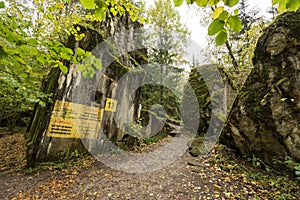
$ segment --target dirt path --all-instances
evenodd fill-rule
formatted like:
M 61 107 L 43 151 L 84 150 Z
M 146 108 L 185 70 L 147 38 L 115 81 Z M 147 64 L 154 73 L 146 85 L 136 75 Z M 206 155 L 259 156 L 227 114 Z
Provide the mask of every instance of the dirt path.
M 193 158 L 189 154 L 185 154 L 169 166 L 157 171 L 145 173 L 127 173 L 110 168 L 92 158 L 86 158 L 70 163 L 64 165 L 56 164 L 49 166 L 45 169 L 28 175 L 18 172 L 18 166 L 13 166 L 9 171 L 7 166 L 1 171 L 0 178 L 0 199 L 101 199 L 105 200 L 112 199 L 180 199 L 184 200 L 201 199 L 277 199 L 280 197 L 286 197 L 283 199 L 299 199 L 300 195 L 299 185 L 285 178 L 269 176 L 265 173 L 252 168 L 244 163 L 236 164 L 242 160 L 237 160 L 231 151 L 223 147 L 218 147 L 214 152 L 201 158 Z M 21 133 L 0 138 L 0 146 L 2 150 L 8 146 L 14 148 L 10 141 L 21 137 Z M 3 163 L 3 151 L 1 157 Z M 21 143 L 18 142 L 13 145 Z

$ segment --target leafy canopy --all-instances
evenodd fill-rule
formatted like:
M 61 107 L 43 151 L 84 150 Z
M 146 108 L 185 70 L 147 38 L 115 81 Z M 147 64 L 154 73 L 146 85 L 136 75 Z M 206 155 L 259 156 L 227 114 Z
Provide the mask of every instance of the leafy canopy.
M 238 33 L 242 30 L 242 22 L 238 16 L 239 10 L 237 9 L 230 11 L 232 7 L 236 6 L 240 0 L 185 0 L 187 4 L 191 4 L 196 3 L 200 7 L 205 7 L 209 6 L 213 8 L 214 11 L 212 15 L 213 21 L 210 25 L 208 29 L 208 35 L 212 36 L 216 35 L 215 41 L 217 45 L 221 45 L 227 42 L 228 38 L 228 29 Z M 80 0 L 83 6 L 84 6 L 88 9 L 95 9 L 95 14 L 99 19 L 103 19 L 105 16 L 106 7 L 104 5 L 103 0 Z M 279 11 L 283 11 L 287 10 L 292 11 L 296 11 L 300 6 L 300 0 L 272 0 L 272 4 L 275 6 L 277 5 Z M 181 6 L 184 0 L 173 0 L 175 6 Z
M 227 42 L 228 38 L 228 31 L 231 30 L 237 33 L 242 30 L 242 23 L 239 17 L 238 18 L 239 8 L 232 11 L 232 7 L 236 6 L 240 0 L 185 0 L 188 5 L 195 3 L 200 7 L 205 7 L 209 6 L 212 7 L 213 11 L 212 17 L 213 19 L 212 23 L 208 26 L 208 35 L 212 36 L 214 35 L 216 36 L 215 41 L 217 45 L 221 45 Z M 278 10 L 282 12 L 287 10 L 290 11 L 297 11 L 300 6 L 300 0 L 272 0 L 272 4 L 275 6 L 278 6 Z M 175 6 L 180 6 L 185 1 L 183 0 L 173 0 Z

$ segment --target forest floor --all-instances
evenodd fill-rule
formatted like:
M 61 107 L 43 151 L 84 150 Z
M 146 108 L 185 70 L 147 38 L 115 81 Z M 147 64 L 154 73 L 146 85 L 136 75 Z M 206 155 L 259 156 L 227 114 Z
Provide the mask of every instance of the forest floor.
M 161 200 L 166 199 L 180 199 L 184 200 L 203 199 L 300 199 L 300 187 L 299 182 L 291 180 L 287 176 L 278 175 L 272 170 L 265 171 L 257 167 L 261 164 L 258 159 L 244 159 L 239 157 L 231 150 L 223 146 L 219 145 L 208 155 L 199 158 L 191 157 L 187 152 L 171 165 L 158 171 L 143 173 L 128 173 L 116 170 L 106 166 L 92 157 L 77 158 L 66 163 L 49 164 L 45 163 L 36 168 L 24 168 L 25 164 L 25 143 L 22 133 L 9 134 L 5 132 L 0 132 L 0 199 L 113 199 L 157 199 Z

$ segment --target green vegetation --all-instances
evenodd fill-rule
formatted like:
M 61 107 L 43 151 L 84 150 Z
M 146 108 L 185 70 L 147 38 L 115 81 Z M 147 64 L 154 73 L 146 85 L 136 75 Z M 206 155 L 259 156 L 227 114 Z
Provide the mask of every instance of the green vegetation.
M 180 104 L 183 100 L 181 96 L 174 94 L 184 87 L 181 80 L 186 77 L 196 94 L 198 103 L 203 109 L 202 115 L 199 124 L 202 129 L 192 130 L 200 135 L 207 132 L 211 102 L 214 97 L 210 97 L 200 73 L 193 68 L 188 79 L 182 67 L 188 63 L 183 59 L 183 50 L 189 36 L 189 32 L 184 24 L 180 23 L 180 16 L 174 7 L 171 0 L 156 0 L 149 10 L 145 11 L 142 3 L 138 6 L 127 0 L 63 0 L 45 1 L 33 0 L 29 1 L 11 0 L 5 2 L 0 0 L 0 125 L 8 126 L 10 133 L 1 134 L 7 129 L 1 129 L 0 137 L 12 138 L 8 143 L 2 142 L 3 150 L 3 157 L 0 164 L 4 172 L 10 166 L 6 164 L 8 155 L 4 154 L 15 144 L 22 144 L 10 135 L 18 124 L 27 125 L 33 109 L 39 106 L 41 114 L 47 107 L 48 103 L 53 103 L 53 95 L 49 89 L 54 85 L 42 87 L 45 82 L 58 79 L 59 73 L 68 74 L 70 65 L 75 64 L 85 79 L 94 77 L 96 70 L 101 70 L 103 62 L 98 59 L 86 48 L 75 46 L 87 38 L 82 30 L 93 30 L 95 24 L 103 25 L 108 17 L 121 17 L 127 15 L 132 22 L 137 22 L 153 28 L 154 32 L 143 36 L 149 43 L 154 44 L 158 47 L 147 49 L 147 60 L 150 65 L 145 74 L 157 81 L 157 85 L 153 83 L 143 85 L 140 89 L 140 96 L 139 103 L 142 109 L 139 118 L 133 123 L 126 124 L 125 128 L 131 138 L 125 140 L 122 148 L 136 153 L 154 149 L 170 139 L 168 132 L 181 123 L 180 112 Z M 245 0 L 186 0 L 186 4 L 194 4 L 211 9 L 211 21 L 208 27 L 208 36 L 214 36 L 215 41 L 208 49 L 208 53 L 213 56 L 213 61 L 218 63 L 218 69 L 222 69 L 236 91 L 239 91 L 252 67 L 251 58 L 255 45 L 256 40 L 267 22 L 256 16 L 256 11 L 247 14 Z M 229 196 L 234 194 L 235 181 L 245 184 L 255 199 L 299 199 L 300 164 L 288 157 L 284 163 L 290 166 L 294 173 L 294 177 L 289 177 L 284 174 L 280 174 L 265 163 L 262 159 L 255 156 L 244 158 L 236 158 L 233 154 L 227 155 L 225 147 L 219 145 L 214 151 L 225 149 L 222 153 L 210 154 L 208 159 L 200 161 L 206 166 L 209 173 L 223 173 L 218 177 L 208 177 L 217 180 L 226 180 L 234 187 Z M 271 109 L 264 107 L 271 95 L 271 91 L 257 89 L 258 97 L 246 92 L 242 95 L 250 97 L 248 104 L 253 106 L 244 108 L 251 118 L 263 121 L 272 117 Z M 41 167 L 25 169 L 25 173 L 33 173 L 42 170 L 54 170 L 56 174 L 78 170 L 87 157 L 76 150 L 67 155 L 70 162 L 43 163 Z M 272 0 L 273 5 L 278 7 L 279 11 L 296 11 L 300 6 L 300 2 L 296 0 Z M 163 121 L 165 118 L 171 127 L 165 127 L 154 135 L 146 135 L 145 126 L 152 120 Z M 115 72 L 117 77 L 131 70 L 116 59 Z M 199 148 L 203 142 L 201 135 L 193 144 L 195 148 L 189 149 L 194 156 L 202 152 Z M 288 77 L 281 77 L 275 83 L 275 87 L 281 87 L 287 84 Z M 285 103 L 289 101 L 297 106 L 295 98 L 288 96 L 280 99 Z M 101 178 L 109 177 L 108 183 L 114 172 L 108 170 Z M 215 191 L 219 191 L 221 187 L 210 182 L 209 186 Z M 180 6 L 185 0 L 173 0 L 174 6 Z M 37 149 L 33 144 L 27 149 L 28 153 Z M 111 149 L 112 154 L 121 154 L 120 149 Z M 193 180 L 198 180 L 203 172 L 193 176 Z M 11 166 L 15 166 L 15 160 L 19 160 L 13 156 Z M 173 37 L 172 32 L 180 33 L 178 38 Z M 184 165 L 180 173 L 188 173 Z M 240 198 L 242 195 L 240 191 L 234 198 Z M 129 57 L 130 62 L 136 62 L 133 57 Z M 87 161 L 89 168 L 94 161 Z M 190 113 L 199 111 L 191 108 Z M 198 63 L 194 62 L 192 67 L 197 67 Z M 172 90 L 164 85 L 174 86 Z M 299 42 L 295 40 L 295 46 L 299 46 Z M 195 119 L 191 119 L 190 123 L 195 123 Z M 273 130 L 267 130 L 271 136 Z M 236 178 L 228 181 L 228 177 Z M 10 154 L 15 154 L 18 149 Z M 102 173 L 102 169 L 97 172 Z M 49 189 L 44 191 L 53 191 Z
M 43 107 L 47 102 L 51 102 L 51 92 L 43 91 L 42 84 L 43 80 L 49 73 L 51 69 L 58 68 L 64 73 L 68 73 L 68 67 L 69 63 L 77 64 L 84 77 L 89 78 L 93 77 L 96 69 L 101 69 L 102 65 L 99 59 L 97 59 L 89 52 L 84 49 L 79 48 L 69 49 L 67 42 L 69 37 L 73 37 L 78 43 L 85 38 L 80 27 L 86 27 L 90 26 L 89 24 L 102 21 L 105 16 L 103 13 L 109 13 L 114 16 L 117 15 L 124 15 L 127 10 L 132 20 L 143 20 L 138 14 L 140 9 L 128 1 L 98 1 L 95 5 L 88 2 L 92 1 L 81 1 L 82 4 L 90 8 L 97 7 L 94 11 L 87 10 L 77 1 L 73 1 L 57 0 L 49 2 L 39 1 L 26 1 L 10 0 L 5 2 L 0 1 L 0 89 L 0 122 L 8 121 L 7 126 L 8 124 L 12 130 L 16 122 L 23 119 L 19 117 L 21 113 L 27 113 L 33 110 L 34 104 L 38 104 Z
M 45 102 L 50 101 L 51 93 L 45 93 L 41 91 L 41 84 L 42 80 L 49 72 L 53 68 L 58 68 L 66 74 L 68 70 L 67 65 L 68 62 L 78 63 L 84 61 L 85 64 L 79 67 L 85 77 L 92 77 L 95 70 L 89 66 L 93 65 L 97 69 L 101 68 L 101 63 L 89 53 L 79 48 L 75 50 L 66 47 L 65 41 L 69 35 L 73 35 L 77 41 L 83 40 L 84 34 L 80 33 L 79 27 L 74 28 L 74 24 L 80 23 L 86 26 L 94 21 L 101 21 L 105 19 L 106 15 L 123 15 L 128 12 L 132 21 L 136 21 L 145 22 L 145 18 L 140 15 L 141 9 L 128 1 L 122 0 L 105 1 L 81 0 L 79 5 L 78 1 L 62 0 L 57 0 L 46 3 L 39 1 L 32 1 L 22 2 L 10 0 L 5 3 L 0 0 L 0 67 L 0 86 L 2 89 L 0 92 L 0 105 L 6 105 L 1 107 L 1 114 L 0 119 L 8 120 L 13 118 L 18 113 L 32 110 L 35 103 L 45 106 Z M 223 1 L 224 5 L 218 4 L 220 0 L 215 1 L 199 0 L 187 0 L 186 3 L 191 4 L 195 3 L 201 7 L 205 7 L 209 6 L 213 8 L 212 18 L 213 20 L 208 29 L 208 35 L 216 35 L 216 44 L 222 44 L 227 42 L 230 37 L 230 30 L 236 33 L 243 31 L 245 26 L 243 18 L 241 15 L 242 8 L 237 8 L 231 12 L 227 11 L 236 5 L 241 1 L 237 0 Z M 155 24 L 162 27 L 167 27 L 181 32 L 187 35 L 187 30 L 179 22 L 179 17 L 170 5 L 170 0 L 165 3 L 158 1 L 156 7 L 149 11 L 147 18 L 150 24 Z M 272 2 L 274 6 L 278 5 L 278 11 L 290 10 L 295 11 L 300 5 L 299 1 L 273 0 Z M 180 6 L 184 0 L 174 0 L 175 6 Z M 159 18 L 164 19 L 166 24 L 157 24 L 162 22 L 154 21 Z M 241 61 L 249 60 L 249 53 L 247 53 L 247 59 L 240 57 Z M 245 44 L 254 44 L 252 40 Z M 14 126 L 14 122 L 10 122 L 11 126 Z M 174 55 L 169 52 L 170 57 Z M 177 79 L 172 79 L 175 83 Z M 165 13 L 165 16 L 159 16 Z
M 283 162 L 287 164 L 293 169 L 297 180 L 300 182 L 300 163 L 295 162 L 292 158 L 288 157 L 285 158 L 287 159 Z
M 217 165 L 224 171 L 235 174 L 234 177 L 238 174 L 242 175 L 237 179 L 242 179 L 242 182 L 251 184 L 254 190 L 257 190 L 253 187 L 259 187 L 254 199 L 265 199 L 261 197 L 263 194 L 272 199 L 295 199 L 300 197 L 299 191 L 298 189 L 299 185 L 299 181 L 293 181 L 290 177 L 279 171 L 273 169 L 258 158 L 254 156 L 251 158 L 243 157 L 245 158 L 236 157 L 235 152 L 221 145 L 218 145 L 218 153 L 215 154 L 214 158 L 209 160 L 209 162 Z M 249 187 L 248 192 L 253 190 Z
M 144 36 L 147 46 L 152 46 L 148 50 L 148 64 L 146 70 L 146 81 L 150 80 L 150 84 L 146 84 L 141 87 L 140 100 L 142 106 L 141 123 L 145 127 L 149 122 L 151 114 L 155 120 L 160 120 L 160 117 L 166 117 L 171 120 L 180 121 L 179 113 L 181 97 L 180 90 L 181 84 L 184 74 L 184 70 L 181 66 L 187 62 L 183 58 L 184 53 L 183 49 L 188 40 L 189 33 L 185 25 L 180 22 L 180 17 L 179 12 L 175 10 L 174 6 L 170 0 L 165 1 L 163 0 L 156 0 L 150 8 L 142 8 L 146 10 L 144 14 L 145 19 L 147 19 L 149 28 L 153 30 Z M 162 111 L 154 106 L 157 104 L 162 105 L 166 112 L 166 116 L 162 116 L 159 114 L 154 112 L 160 112 Z M 173 37 L 175 33 L 177 37 Z
M 228 41 L 228 34 L 229 30 L 239 33 L 242 30 L 243 26 L 241 19 L 238 15 L 240 10 L 239 8 L 233 10 L 232 8 L 238 4 L 241 0 L 185 0 L 187 4 L 191 4 L 196 3 L 200 7 L 211 7 L 213 10 L 212 16 L 213 20 L 210 24 L 208 28 L 208 35 L 212 36 L 215 35 L 215 41 L 217 45 L 222 45 Z M 300 1 L 296 0 L 272 0 L 272 4 L 275 6 L 278 5 L 278 10 L 282 12 L 287 10 L 292 11 L 297 11 L 300 6 Z M 184 0 L 173 0 L 175 6 L 181 6 Z

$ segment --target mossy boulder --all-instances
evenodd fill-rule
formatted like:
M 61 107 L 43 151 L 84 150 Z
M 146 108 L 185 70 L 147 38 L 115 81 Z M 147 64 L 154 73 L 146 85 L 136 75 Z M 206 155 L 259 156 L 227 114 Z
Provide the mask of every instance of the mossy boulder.
M 268 164 L 280 168 L 279 161 L 284 161 L 287 155 L 300 163 L 300 57 L 300 11 L 285 13 L 279 16 L 264 32 L 258 40 L 253 59 L 253 63 L 254 67 L 246 81 L 240 93 L 235 101 L 220 141 L 223 143 L 236 149 L 243 154 L 258 157 Z

